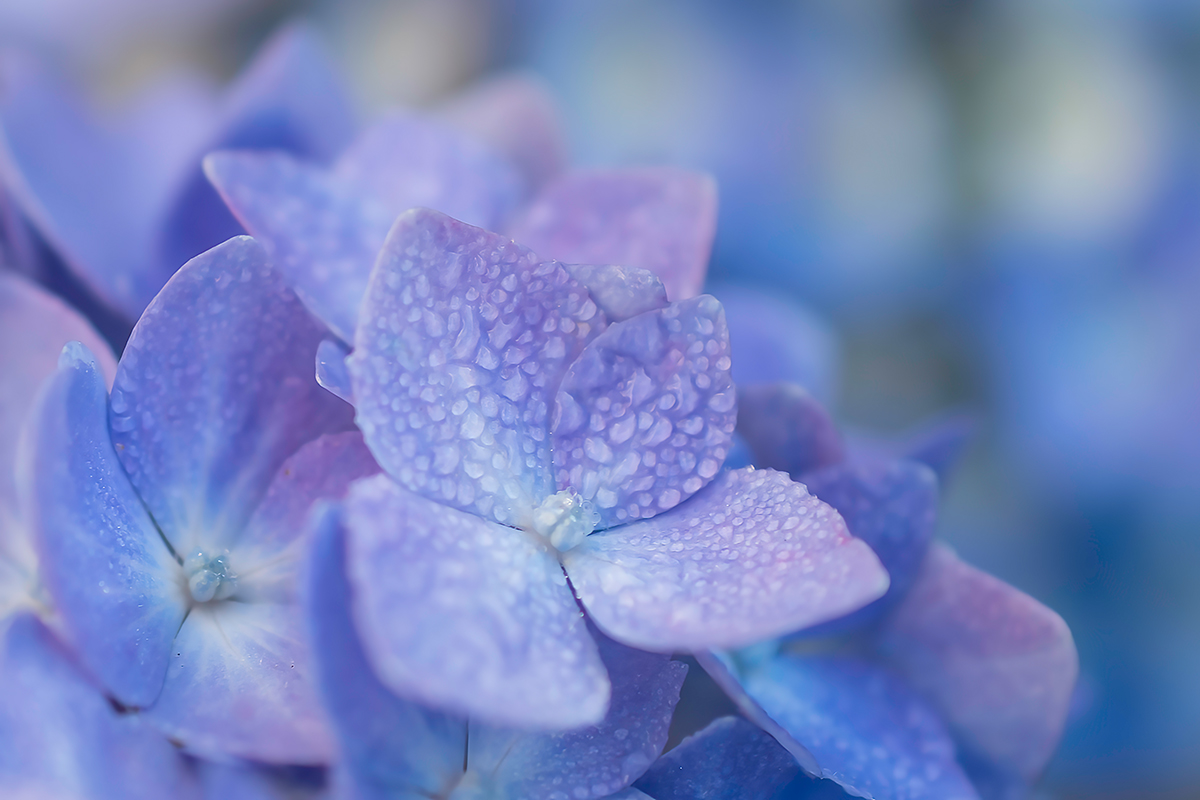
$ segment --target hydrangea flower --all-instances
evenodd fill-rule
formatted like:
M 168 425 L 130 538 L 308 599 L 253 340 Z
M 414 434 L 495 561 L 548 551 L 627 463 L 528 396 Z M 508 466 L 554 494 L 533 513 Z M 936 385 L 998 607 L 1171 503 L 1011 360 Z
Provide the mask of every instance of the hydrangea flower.
M 307 508 L 317 497 L 337 497 L 362 471 L 357 433 L 316 439 L 322 434 L 349 430 L 348 408 L 314 383 L 310 364 L 322 331 L 270 267 L 260 246 L 241 236 L 203 254 L 182 267 L 141 317 L 119 362 L 110 398 L 95 360 L 81 344 L 69 344 L 42 398 L 31 435 L 31 505 L 45 583 L 81 662 L 112 696 L 194 752 L 290 763 L 324 763 L 330 756 L 329 735 L 308 677 L 301 616 L 294 597 L 294 575 Z
M 938 484 L 931 469 L 915 461 L 871 458 L 843 460 L 829 443 L 838 437 L 828 417 L 792 386 L 750 387 L 742 395 L 755 410 L 746 416 L 745 434 L 769 463 L 785 457 L 811 492 L 841 511 L 850 531 L 873 547 L 891 576 L 891 587 L 881 599 L 832 625 L 804 632 L 807 643 L 802 651 L 778 640 L 733 654 L 701 654 L 697 657 L 745 712 L 784 745 L 810 774 L 834 780 L 853 794 L 885 800 L 926 797 L 975 798 L 982 791 L 998 795 L 1034 781 L 1053 752 L 1064 725 L 1079 664 L 1069 630 L 1056 614 L 1017 590 L 959 561 L 948 548 L 933 541 Z M 920 437 L 920 449 L 945 460 L 945 442 L 960 440 L 961 425 L 953 419 L 941 435 Z M 851 633 L 850 642 L 821 655 L 811 655 L 815 634 Z
M 620 268 L 568 267 L 543 259 L 506 238 L 428 210 L 414 210 L 397 219 L 371 275 L 348 368 L 358 427 L 385 473 L 352 486 L 344 510 L 355 621 L 370 663 L 385 685 L 401 696 L 498 725 L 562 728 L 598 723 L 608 703 L 609 681 L 575 603 L 577 597 L 601 631 L 623 644 L 665 652 L 742 644 L 841 615 L 881 595 L 887 579 L 870 549 L 848 536 L 839 517 L 780 473 L 749 470 L 720 472 L 737 415 L 720 304 L 705 296 L 669 305 L 660 294 L 639 294 L 643 281 L 625 282 Z M 575 276 L 605 277 L 603 305 Z

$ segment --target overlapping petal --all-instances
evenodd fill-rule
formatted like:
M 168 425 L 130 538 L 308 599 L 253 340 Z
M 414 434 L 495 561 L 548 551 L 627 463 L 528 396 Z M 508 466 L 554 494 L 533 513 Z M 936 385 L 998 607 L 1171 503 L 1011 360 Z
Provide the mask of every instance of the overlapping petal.
M 840 434 L 828 413 L 808 392 L 794 383 L 771 383 L 738 387 L 739 408 L 737 430 L 752 451 L 756 465 L 786 472 L 795 477 L 812 470 L 838 463 L 845 458 L 845 449 Z
M 401 696 L 500 725 L 565 728 L 597 723 L 603 716 L 609 700 L 609 683 L 560 565 L 548 547 L 530 535 L 426 499 L 402 488 L 383 475 L 354 484 L 347 498 L 345 516 L 354 617 L 370 663 L 385 685 Z
M 665 307 L 668 302 L 664 286 L 659 278 L 649 271 L 635 267 L 608 265 L 568 264 L 563 266 L 572 278 L 587 288 L 594 300 L 611 322 L 622 321 L 652 310 Z
M 347 406 L 316 385 L 313 376 L 314 357 L 322 330 L 271 267 L 262 248 L 249 237 L 237 237 L 188 262 L 174 277 L 144 313 L 126 347 L 113 386 L 111 401 L 112 438 L 123 465 L 161 530 L 179 554 L 186 555 L 201 545 L 215 550 L 232 545 L 283 461 L 305 442 L 321 434 L 349 427 Z
M 685 504 L 664 514 L 591 535 L 562 558 L 572 582 L 590 617 L 609 635 L 631 645 L 650 650 L 663 651 L 742 646 L 831 619 L 854 610 L 880 597 L 889 585 L 887 575 L 867 545 L 849 535 L 839 515 L 782 474 L 768 470 L 745 469 L 725 472 Z
M 397 221 L 373 274 L 362 309 L 366 323 L 358 328 L 354 352 L 348 360 L 359 427 L 380 465 L 405 487 L 429 498 L 503 523 L 518 524 L 554 489 L 550 449 L 550 405 L 568 367 L 607 321 L 587 292 L 558 263 L 545 261 L 504 237 L 456 221 L 440 213 L 423 209 L 407 212 Z
M 703 286 L 716 225 L 716 183 L 708 176 L 675 169 L 647 168 L 622 170 L 571 171 L 550 183 L 513 226 L 511 235 L 545 257 L 571 263 L 627 265 L 649 270 L 661 279 L 672 302 L 696 297 Z
M 186 590 L 180 568 L 117 459 L 109 433 L 106 381 L 93 357 L 77 342 L 64 349 L 62 365 L 43 391 L 32 430 L 31 498 L 32 524 L 38 543 L 42 577 L 83 664 L 119 701 L 130 706 L 148 706 L 158 695 L 167 668 L 169 647 L 187 611 Z
M 968 748 L 1031 781 L 1038 776 L 1061 737 L 1078 670 L 1078 656 L 1068 628 L 1059 616 L 1029 596 L 961 561 L 944 546 L 933 546 L 917 580 L 901 605 L 889 616 L 880 634 L 880 649 L 897 669 L 935 705 Z

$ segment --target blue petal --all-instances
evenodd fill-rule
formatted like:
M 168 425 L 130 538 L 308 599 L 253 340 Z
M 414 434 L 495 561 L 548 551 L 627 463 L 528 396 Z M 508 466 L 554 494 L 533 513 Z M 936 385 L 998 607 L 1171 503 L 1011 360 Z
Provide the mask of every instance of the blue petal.
M 677 169 L 661 168 L 569 172 L 548 185 L 512 228 L 513 237 L 545 256 L 569 263 L 628 265 L 647 270 L 660 277 L 672 302 L 696 297 L 703 287 L 716 224 L 716 183 L 708 176 Z
M 352 354 L 348 360 L 360 429 L 380 465 L 404 487 L 429 498 L 507 524 L 523 524 L 545 497 L 554 493 L 549 437 L 550 405 L 567 368 L 607 320 L 586 291 L 556 262 L 544 262 L 512 241 L 422 208 L 405 214 L 397 221 L 372 276 Z
M 381 475 L 354 484 L 346 501 L 345 522 L 348 533 L 348 558 L 354 616 L 367 657 L 383 683 L 401 696 L 496 725 L 561 730 L 599 722 L 606 710 L 610 692 L 608 680 L 558 561 L 537 537 L 421 498 Z
M 724 472 L 697 496 L 668 513 L 591 535 L 563 556 L 563 563 L 588 614 L 605 633 L 629 645 L 662 652 L 742 646 L 843 615 L 881 596 L 888 586 L 887 575 L 867 545 L 849 536 L 841 517 L 784 475 L 773 471 L 748 469 Z
M 805 472 L 838 463 L 845 458 L 845 449 L 840 435 L 828 412 L 806 391 L 798 385 L 789 383 L 773 383 L 738 387 L 738 433 L 745 439 L 754 455 L 755 465 L 780 470 L 796 477 Z
M 232 546 L 281 463 L 303 443 L 323 433 L 348 427 L 348 408 L 319 386 L 313 376 L 314 355 L 323 333 L 269 265 L 262 249 L 249 237 L 237 237 L 192 260 L 180 270 L 147 309 L 128 342 L 117 372 L 111 399 L 111 426 L 119 457 L 159 527 L 181 556 L 200 548 L 217 551 Z
M 200 163 L 204 154 L 218 149 L 283 149 L 303 159 L 328 162 L 349 142 L 355 128 L 349 95 L 323 49 L 311 30 L 302 25 L 292 25 L 275 34 L 228 90 L 214 130 L 193 156 L 191 175 L 183 182 L 166 215 L 158 245 L 158 259 L 169 270 L 242 231 L 241 227 L 204 176 Z
M 117 715 L 105 697 L 88 682 L 48 630 L 30 615 L 19 615 L 0 633 L 0 742 L 0 791 L 5 797 L 36 798 L 74 798 L 148 800 L 195 797 L 197 792 L 187 765 L 175 749 L 136 715 Z
M 608 713 L 597 726 L 556 734 L 519 733 L 472 724 L 469 737 L 468 770 L 486 776 L 497 800 L 556 800 L 567 795 L 574 800 L 590 800 L 607 796 L 626 787 L 639 777 L 662 752 L 687 667 L 664 656 L 630 649 L 599 635 L 599 650 L 612 683 L 612 697 Z
M 790 782 L 801 771 L 795 758 L 772 737 L 754 724 L 738 717 L 721 717 L 686 739 L 659 759 L 637 783 L 637 787 L 658 800 L 693 800 L 697 798 L 721 798 L 725 800 L 762 800 Z
M 938 483 L 933 471 L 924 465 L 909 461 L 860 461 L 829 467 L 801 476 L 809 491 L 841 514 L 851 534 L 867 543 L 879 558 L 889 575 L 891 583 L 885 595 L 867 607 L 831 624 L 843 629 L 874 619 L 901 599 L 913 584 L 922 565 L 936 526 L 938 499 Z
M 596 506 L 602 528 L 663 513 L 697 492 L 717 475 L 730 447 L 736 419 L 736 395 L 729 373 L 728 337 L 720 304 L 704 295 L 612 325 L 588 344 L 564 377 L 555 404 L 551 441 L 558 489 L 571 489 Z
M 876 800 L 977 800 L 978 795 L 956 761 L 954 743 L 938 718 L 900 678 L 883 668 L 850 658 L 802 658 L 784 654 L 753 670 L 741 680 L 747 692 L 788 734 L 811 751 L 820 764 L 822 776 L 835 781 L 854 794 Z
M 669 303 L 662 282 L 653 273 L 636 267 L 603 265 L 567 264 L 565 268 L 570 276 L 587 289 L 601 310 L 613 322 L 625 320 L 646 312 L 665 307 Z
M 316 379 L 319 385 L 347 403 L 353 404 L 351 383 L 345 360 L 349 353 L 348 347 L 333 339 L 325 339 L 318 345 L 316 360 Z
M 352 614 L 352 591 L 347 578 L 345 534 L 338 515 L 330 506 L 314 515 L 314 531 L 305 599 L 314 647 L 317 678 L 324 702 L 338 739 L 343 778 L 355 787 L 358 798 L 393 798 L 407 792 L 417 798 L 443 794 L 461 778 L 466 746 L 466 723 L 463 719 L 432 711 L 397 697 L 379 681 L 371 667 L 355 630 Z
M 180 566 L 159 533 L 120 464 L 109 436 L 105 382 L 95 361 L 83 346 L 73 342 L 63 352 L 62 365 L 45 388 L 32 428 L 31 523 L 38 539 L 42 576 L 83 663 L 124 705 L 147 706 L 158 696 L 167 667 L 168 650 L 187 609 Z

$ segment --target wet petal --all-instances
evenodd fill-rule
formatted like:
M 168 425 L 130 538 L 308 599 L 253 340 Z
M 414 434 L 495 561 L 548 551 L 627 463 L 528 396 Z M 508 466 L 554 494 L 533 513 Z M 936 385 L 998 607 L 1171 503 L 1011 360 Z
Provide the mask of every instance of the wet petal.
M 707 175 L 669 168 L 569 172 L 548 185 L 512 228 L 512 236 L 546 257 L 570 263 L 613 264 L 638 267 L 652 272 L 662 280 L 670 300 L 679 301 L 697 296 L 703 286 L 716 225 L 716 185 Z
M 665 307 L 668 303 L 662 282 L 650 271 L 634 267 L 569 264 L 564 267 L 570 275 L 587 289 L 601 310 L 613 322 L 625 320 L 645 312 Z
M 350 351 L 343 344 L 331 338 L 323 340 L 318 347 L 316 359 L 316 380 L 322 387 L 347 403 L 352 404 L 352 388 L 348 371 L 344 362 Z
M 130 706 L 147 706 L 157 697 L 165 674 L 170 644 L 186 611 L 181 569 L 152 522 L 120 464 L 109 436 L 105 380 L 91 356 L 80 344 L 71 344 L 63 351 L 62 366 L 44 389 L 31 430 L 30 500 L 31 526 L 38 540 L 42 577 L 83 664 L 119 701 Z
M 1011 586 L 960 561 L 949 549 L 936 544 L 929 554 L 919 577 L 902 604 L 887 618 L 880 637 L 880 650 L 941 712 L 969 748 L 1032 781 L 1044 767 L 1061 736 L 1078 670 L 1078 657 L 1069 629 L 1057 614 Z
M 719 797 L 725 800 L 760 800 L 771 797 L 801 771 L 795 758 L 772 737 L 754 724 L 738 717 L 721 717 L 686 739 L 659 759 L 637 783 L 638 788 L 648 793 L 657 800 L 691 800 L 698 798 Z
M 831 623 L 843 628 L 872 619 L 901 600 L 915 580 L 923 562 L 936 527 L 938 499 L 938 483 L 933 471 L 925 465 L 910 461 L 865 461 L 837 465 L 805 474 L 803 480 L 809 492 L 839 511 L 851 535 L 867 543 L 879 558 L 889 575 L 891 583 L 884 597 L 848 617 Z
M 704 295 L 612 325 L 590 343 L 567 372 L 557 397 L 551 439 L 558 489 L 571 489 L 595 505 L 603 528 L 665 512 L 697 492 L 717 475 L 730 447 L 736 416 L 736 396 L 729 372 L 728 340 L 720 304 Z
M 845 449 L 840 435 L 828 412 L 804 388 L 792 383 L 774 383 L 738 387 L 738 432 L 750 447 L 757 466 L 780 470 L 796 477 L 805 472 L 838 463 L 845 458 Z
M 332 760 L 334 746 L 315 690 L 301 616 L 295 604 L 219 601 L 193 607 L 169 650 L 170 664 L 160 698 L 144 714 L 147 720 L 190 751 L 209 758 L 232 756 L 271 763 L 324 764 Z
M 316 674 L 323 700 L 338 739 L 343 779 L 354 786 L 359 797 L 394 797 L 406 791 L 416 798 L 443 794 L 461 777 L 467 738 L 465 719 L 436 712 L 399 698 L 382 684 L 372 669 L 353 625 L 351 591 L 346 572 L 345 534 L 337 513 L 328 507 L 314 517 L 314 532 L 305 600 L 314 644 Z
M 742 646 L 841 616 L 881 596 L 888 586 L 887 574 L 866 544 L 849 536 L 841 517 L 780 472 L 745 469 L 725 472 L 699 494 L 670 513 L 591 535 L 562 559 L 578 595 L 592 620 L 610 636 L 629 645 L 662 652 Z
M 111 399 L 111 429 L 119 457 L 160 528 L 181 555 L 199 548 L 218 550 L 232 545 L 281 463 L 303 443 L 323 433 L 348 427 L 348 408 L 318 385 L 313 376 L 314 356 L 322 331 L 269 265 L 264 250 L 248 237 L 237 237 L 191 261 L 181 269 L 147 309 L 128 342 L 117 372 Z
M 117 715 L 105 697 L 87 681 L 46 627 L 30 615 L 19 615 L 2 631 L 0 642 L 0 738 L 5 744 L 0 754 L 0 785 L 6 798 L 62 798 L 66 800 L 157 800 L 164 797 L 191 799 L 199 794 L 184 760 L 170 744 L 135 715 Z
M 353 612 L 366 654 L 383 683 L 401 696 L 497 725 L 561 729 L 596 723 L 603 717 L 609 698 L 609 684 L 559 563 L 533 535 L 483 520 L 410 493 L 381 475 L 352 486 L 346 505 L 349 573 L 353 590 Z
M 348 360 L 360 429 L 380 465 L 405 487 L 424 496 L 503 523 L 520 524 L 545 497 L 554 493 L 549 440 L 549 406 L 567 368 L 606 320 L 586 291 L 556 262 L 541 262 L 534 254 L 499 235 L 463 224 L 436 212 L 422 209 L 406 213 L 397 221 L 372 276 L 353 352 Z
M 496 797 L 514 800 L 554 800 L 566 796 L 579 800 L 605 797 L 626 787 L 640 776 L 661 753 L 688 667 L 665 656 L 634 650 L 599 635 L 597 639 L 600 654 L 612 682 L 612 698 L 608 714 L 597 726 L 556 734 L 528 734 L 471 725 L 468 770 L 492 776 Z
M 785 655 L 770 660 L 741 679 L 747 693 L 790 735 L 815 755 L 823 777 L 833 780 L 855 795 L 876 800 L 916 800 L 923 797 L 944 800 L 975 800 L 979 797 L 955 759 L 954 744 L 938 717 L 897 675 L 864 661 L 831 657 L 807 658 Z
M 291 24 L 272 37 L 230 87 L 211 133 L 193 155 L 191 173 L 171 203 L 161 228 L 157 257 L 170 270 L 244 230 L 202 173 L 201 160 L 206 153 L 223 149 L 282 149 L 301 159 L 327 163 L 349 142 L 355 128 L 350 97 L 323 47 L 309 28 Z

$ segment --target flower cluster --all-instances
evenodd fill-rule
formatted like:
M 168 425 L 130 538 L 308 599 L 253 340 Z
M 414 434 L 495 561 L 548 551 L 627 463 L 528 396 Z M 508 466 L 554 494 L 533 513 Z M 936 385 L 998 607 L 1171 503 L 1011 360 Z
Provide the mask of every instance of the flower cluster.
M 848 453 L 820 406 L 795 386 L 733 386 L 729 320 L 717 299 L 699 293 L 715 224 L 715 188 L 706 177 L 675 170 L 565 171 L 550 110 L 534 85 L 512 78 L 482 87 L 432 116 L 392 115 L 354 135 L 338 86 L 302 29 L 285 31 L 220 102 L 171 91 L 125 122 L 147 139 L 78 124 L 82 112 L 34 72 L 19 72 L 1 113 L 5 259 L 101 314 L 120 356 L 76 312 L 13 272 L 0 276 L 0 332 L 9 343 L 0 380 L 0 732 L 0 796 L 254 797 L 295 791 L 330 797 L 449 798 L 753 797 L 822 791 L 824 777 L 863 797 L 967 797 L 1033 782 L 1060 735 L 1076 667 L 1069 633 L 1053 613 L 931 544 L 937 479 L 919 460 L 938 461 L 955 443 L 936 438 L 911 452 Z M 691 655 L 721 684 L 748 719 L 719 719 L 663 755 Z M 155 126 L 186 108 L 210 122 L 180 141 Z M 55 167 L 70 160 L 114 175 Z

